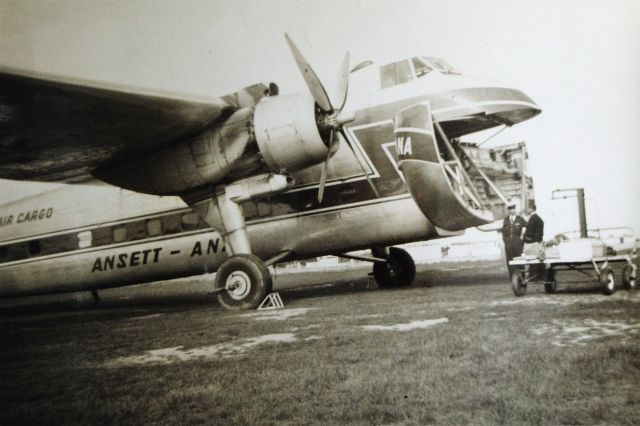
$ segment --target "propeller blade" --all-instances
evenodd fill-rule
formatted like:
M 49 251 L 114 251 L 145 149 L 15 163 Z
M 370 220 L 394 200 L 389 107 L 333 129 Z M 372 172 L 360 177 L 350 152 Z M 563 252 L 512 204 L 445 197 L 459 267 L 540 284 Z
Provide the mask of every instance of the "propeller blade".
M 348 51 L 347 51 L 341 65 L 339 77 L 336 87 L 333 89 L 335 90 L 332 94 L 333 103 L 340 112 L 345 105 L 348 93 L 349 81 L 350 55 Z
M 325 89 L 320 80 L 302 54 L 295 45 L 287 33 L 285 33 L 285 37 L 296 62 L 307 85 L 314 99 L 323 111 L 328 112 L 333 112 L 333 107 Z
M 327 175 L 328 164 L 331 157 L 337 150 L 339 142 L 336 136 L 336 132 L 337 131 L 333 130 L 330 136 L 329 149 L 327 153 L 327 156 L 323 164 L 323 166 L 319 185 L 318 198 L 318 204 L 322 203 L 326 181 Z
M 351 142 L 347 137 L 345 132 L 343 128 L 339 130 L 344 140 L 351 150 L 366 178 L 368 182 L 376 197 L 379 198 L 380 196 L 375 186 L 370 178 L 367 170 L 365 166 L 357 154 L 354 147 L 352 146 Z
M 321 204 L 323 199 L 324 191 L 326 182 L 328 163 L 329 159 L 327 156 L 327 158 L 323 164 L 323 165 L 320 182 L 319 186 L 318 197 L 317 199 L 319 204 Z

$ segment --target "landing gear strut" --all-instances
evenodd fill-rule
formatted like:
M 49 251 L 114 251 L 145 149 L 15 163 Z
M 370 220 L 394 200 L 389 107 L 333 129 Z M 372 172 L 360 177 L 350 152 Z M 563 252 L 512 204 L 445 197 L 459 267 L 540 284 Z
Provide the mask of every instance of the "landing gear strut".
M 371 250 L 375 256 L 388 259 L 386 263 L 378 262 L 374 263 L 373 270 L 373 274 L 376 281 L 381 288 L 399 288 L 408 286 L 414 281 L 416 270 L 415 263 L 410 254 L 405 250 L 395 247 L 390 247 L 387 254 L 383 253 L 388 250 Z

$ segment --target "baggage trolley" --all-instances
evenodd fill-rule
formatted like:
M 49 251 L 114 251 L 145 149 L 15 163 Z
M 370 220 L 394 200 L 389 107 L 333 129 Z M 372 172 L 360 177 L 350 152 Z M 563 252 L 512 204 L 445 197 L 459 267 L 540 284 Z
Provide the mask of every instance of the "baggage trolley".
M 636 255 L 614 255 L 610 256 L 595 257 L 584 260 L 573 260 L 558 258 L 549 258 L 545 259 L 535 258 L 518 258 L 510 261 L 509 265 L 515 268 L 511 278 L 511 285 L 515 296 L 519 297 L 525 295 L 529 283 L 543 283 L 546 292 L 550 294 L 554 293 L 557 287 L 556 272 L 565 270 L 574 271 L 586 275 L 591 280 L 601 285 L 604 295 L 612 295 L 616 290 L 616 282 L 611 264 L 624 263 L 621 276 L 621 281 L 626 289 L 633 290 L 637 287 L 635 282 L 637 267 L 635 263 Z

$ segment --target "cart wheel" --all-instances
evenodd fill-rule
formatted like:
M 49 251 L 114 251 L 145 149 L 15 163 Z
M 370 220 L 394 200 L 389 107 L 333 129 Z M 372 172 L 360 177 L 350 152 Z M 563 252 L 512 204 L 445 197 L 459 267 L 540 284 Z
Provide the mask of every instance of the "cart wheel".
M 524 276 L 522 270 L 518 269 L 512 275 L 511 284 L 513 292 L 516 297 L 521 297 L 526 293 L 527 285 L 524 280 Z
M 557 287 L 556 275 L 556 271 L 553 269 L 548 269 L 546 272 L 545 277 L 545 281 L 544 286 L 546 293 L 551 294 L 555 292 Z
M 625 288 L 629 290 L 634 290 L 636 287 L 636 268 L 631 264 L 627 263 L 623 268 L 622 273 L 622 281 Z
M 606 296 L 615 293 L 616 289 L 614 275 L 612 270 L 610 267 L 606 267 L 601 270 L 599 281 L 603 287 L 603 292 Z

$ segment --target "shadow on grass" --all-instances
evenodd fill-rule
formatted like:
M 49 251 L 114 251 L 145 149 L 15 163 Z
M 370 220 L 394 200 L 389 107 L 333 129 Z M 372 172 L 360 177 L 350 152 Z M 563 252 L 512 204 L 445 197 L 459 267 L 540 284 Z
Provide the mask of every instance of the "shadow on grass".
M 559 288 L 550 296 L 559 295 L 557 296 L 566 295 L 574 295 L 597 294 L 603 294 L 602 286 L 597 284 L 593 284 L 579 283 L 575 285 L 573 284 L 565 284 L 559 283 Z M 626 290 L 618 288 L 617 291 L 624 291 Z
M 167 313 L 215 307 L 219 307 L 215 297 L 204 293 L 198 294 L 191 293 L 186 295 L 140 295 L 129 298 L 104 298 L 97 304 L 87 298 L 81 298 L 74 300 L 70 296 L 59 298 L 53 296 L 48 300 L 31 301 L 27 300 L 23 303 L 11 306 L 0 307 L 0 317 L 5 319 L 35 316 L 57 316 L 61 314 L 95 314 L 90 317 L 102 319 L 117 314 L 118 318 L 134 317 L 151 313 Z
M 480 286 L 504 283 L 509 284 L 509 277 L 507 269 L 503 261 L 492 261 L 486 262 L 477 261 L 473 262 L 464 262 L 429 264 L 418 265 L 418 274 L 414 285 L 418 287 L 433 287 L 448 286 L 453 287 Z

